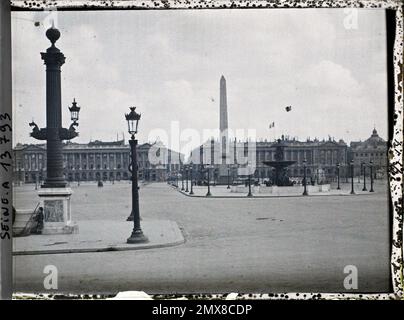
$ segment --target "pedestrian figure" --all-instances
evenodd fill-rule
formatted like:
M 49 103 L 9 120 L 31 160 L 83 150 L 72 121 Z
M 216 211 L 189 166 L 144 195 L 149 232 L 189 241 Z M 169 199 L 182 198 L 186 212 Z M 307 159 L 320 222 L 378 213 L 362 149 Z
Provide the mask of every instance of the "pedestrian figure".
M 37 214 L 35 216 L 34 220 L 36 221 L 36 225 L 33 233 L 36 234 L 41 234 L 44 224 L 44 212 L 43 207 L 39 207 Z

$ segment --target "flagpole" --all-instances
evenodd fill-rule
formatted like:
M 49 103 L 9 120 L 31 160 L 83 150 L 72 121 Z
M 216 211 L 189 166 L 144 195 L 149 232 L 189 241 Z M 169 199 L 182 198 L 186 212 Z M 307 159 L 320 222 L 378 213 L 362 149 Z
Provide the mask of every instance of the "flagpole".
M 274 142 L 277 138 L 277 128 L 274 123 L 274 128 L 275 128 L 274 132 L 274 136 L 273 140 Z

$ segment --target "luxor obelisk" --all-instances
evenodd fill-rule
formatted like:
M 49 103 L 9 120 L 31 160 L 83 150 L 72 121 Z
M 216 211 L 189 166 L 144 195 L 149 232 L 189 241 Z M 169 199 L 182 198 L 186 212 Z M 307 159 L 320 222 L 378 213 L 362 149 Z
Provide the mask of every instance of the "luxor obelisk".
M 220 120 L 219 118 L 220 124 L 220 147 L 221 153 L 219 161 L 215 164 L 218 166 L 218 173 L 217 182 L 220 184 L 226 184 L 228 180 L 228 164 L 230 164 L 230 159 L 228 156 L 228 121 L 227 98 L 226 78 L 222 75 L 220 79 Z

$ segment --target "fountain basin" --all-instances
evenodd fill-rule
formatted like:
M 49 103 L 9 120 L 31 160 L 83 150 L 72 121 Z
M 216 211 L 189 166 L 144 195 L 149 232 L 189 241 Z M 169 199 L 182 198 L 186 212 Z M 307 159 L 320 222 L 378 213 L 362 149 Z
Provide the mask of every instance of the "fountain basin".
M 304 190 L 304 186 L 300 185 L 290 186 L 273 186 L 267 187 L 262 185 L 260 186 L 251 186 L 251 190 L 253 194 L 257 195 L 261 194 L 264 195 L 281 196 L 285 196 L 289 195 L 291 196 L 302 195 Z M 314 194 L 325 193 L 330 192 L 331 188 L 330 184 L 325 184 L 321 185 L 317 185 L 313 186 L 311 185 L 307 185 L 307 191 L 309 195 Z M 240 185 L 232 185 L 230 192 L 233 193 L 241 193 L 243 194 L 248 193 L 248 186 Z
M 270 194 L 275 196 L 288 195 L 299 195 L 303 194 L 304 188 L 304 186 L 300 185 L 298 186 L 279 186 L 261 187 L 259 192 L 263 194 Z M 330 188 L 330 184 L 324 184 L 322 185 L 317 185 L 313 186 L 311 185 L 307 185 L 307 191 L 309 195 L 312 194 L 325 193 L 330 192 L 331 186 Z

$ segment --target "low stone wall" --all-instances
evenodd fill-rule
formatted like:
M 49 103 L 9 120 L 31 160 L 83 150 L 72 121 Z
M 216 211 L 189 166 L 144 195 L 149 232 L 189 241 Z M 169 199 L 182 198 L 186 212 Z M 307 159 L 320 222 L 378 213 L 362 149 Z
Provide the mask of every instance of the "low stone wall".
M 255 194 L 262 193 L 260 194 L 283 195 L 295 195 L 302 194 L 304 190 L 304 186 L 298 185 L 300 186 L 273 186 L 269 187 L 263 186 L 251 186 L 252 193 Z M 325 192 L 329 192 L 331 188 L 330 189 L 330 184 L 324 184 L 322 185 L 314 185 L 316 186 L 308 185 L 307 187 L 307 191 L 309 194 L 313 194 Z M 240 185 L 234 185 L 230 187 L 232 193 L 248 193 L 248 186 Z
M 233 193 L 248 193 L 249 189 L 249 187 L 248 186 L 240 185 L 232 185 L 230 191 Z M 253 194 L 260 193 L 260 189 L 261 190 L 260 186 L 251 186 L 251 191 Z
M 304 186 L 298 185 L 300 186 L 288 186 L 280 187 L 276 186 L 266 187 L 262 187 L 260 190 L 261 193 L 266 193 L 274 195 L 282 195 L 295 194 L 299 194 L 303 193 L 304 189 Z M 324 192 L 329 192 L 330 190 L 330 184 L 325 184 L 321 185 L 314 185 L 316 186 L 308 185 L 307 188 L 307 193 L 312 194 Z

